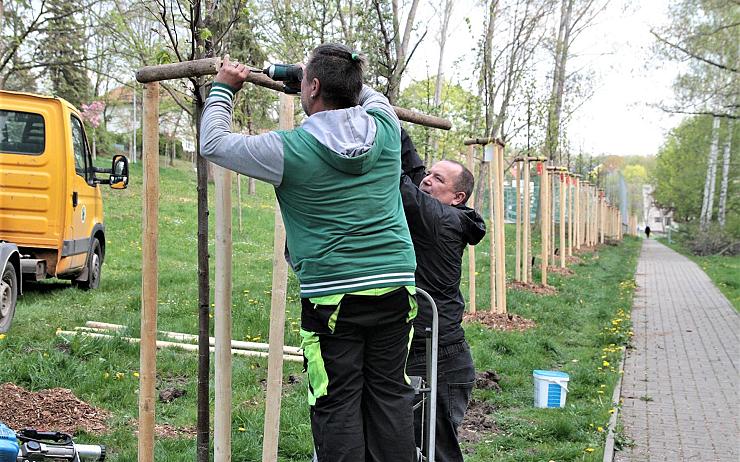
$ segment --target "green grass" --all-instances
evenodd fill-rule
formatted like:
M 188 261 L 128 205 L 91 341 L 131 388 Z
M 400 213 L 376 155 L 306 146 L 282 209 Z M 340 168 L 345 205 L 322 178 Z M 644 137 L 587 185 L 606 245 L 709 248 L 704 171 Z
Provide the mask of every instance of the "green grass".
M 677 241 L 668 242 L 667 238 L 658 238 L 659 241 L 676 251 L 686 256 L 699 265 L 718 288 L 732 304 L 736 310 L 740 311 L 740 255 L 732 256 L 698 256 L 694 255 Z
M 551 276 L 550 283 L 560 290 L 557 296 L 545 297 L 509 290 L 509 311 L 536 320 L 538 327 L 525 333 L 494 332 L 475 324 L 466 326 L 478 370 L 494 369 L 502 375 L 502 393 L 476 389 L 475 398 L 488 400 L 496 409 L 493 418 L 499 430 L 469 450 L 468 461 L 600 460 L 605 433 L 596 430 L 608 422 L 611 392 L 618 376 L 619 349 L 628 339 L 629 315 L 638 242 L 629 238 L 621 246 L 604 246 L 597 255 L 585 254 L 573 277 Z M 127 325 L 132 336 L 138 336 L 141 282 L 141 164 L 132 166 L 132 183 L 126 191 L 105 190 L 107 251 L 100 290 L 85 292 L 72 288 L 68 282 L 54 280 L 25 286 L 10 333 L 0 341 L 0 383 L 11 382 L 35 391 L 56 386 L 70 388 L 79 398 L 112 412 L 110 435 L 79 434 L 78 442 L 107 444 L 110 454 L 107 460 L 122 462 L 136 460 L 137 442 L 131 422 L 138 414 L 138 346 L 116 341 L 61 339 L 55 334 L 58 329 L 70 330 L 90 319 Z M 197 334 L 196 211 L 195 175 L 188 163 L 162 169 L 160 182 L 159 295 L 158 329 Z M 241 340 L 268 341 L 274 211 L 274 197 L 270 187 L 259 183 L 255 197 L 243 193 L 244 228 L 241 232 L 234 213 L 233 338 Z M 233 452 L 235 461 L 260 461 L 265 397 L 260 382 L 267 375 L 266 360 L 233 357 Z M 197 357 L 192 353 L 164 349 L 157 354 L 158 385 L 164 387 L 175 381 L 188 391 L 184 397 L 156 405 L 157 422 L 180 426 L 194 426 L 196 419 Z M 283 461 L 307 461 L 312 451 L 305 382 L 284 387 L 279 458 Z M 572 374 L 567 408 L 560 410 L 542 410 L 532 408 L 532 369 L 559 369 Z M 156 439 L 156 461 L 192 461 L 195 457 L 195 439 Z M 297 326 L 300 311 L 296 279 L 289 277 L 285 343 L 299 345 Z M 485 241 L 478 250 L 478 306 L 483 309 L 488 296 L 488 245 Z M 509 274 L 513 274 L 513 229 L 507 229 Z M 288 363 L 284 374 L 300 375 L 300 364 Z M 213 197 L 211 193 L 211 244 L 213 240 Z M 467 274 L 462 289 L 467 293 Z

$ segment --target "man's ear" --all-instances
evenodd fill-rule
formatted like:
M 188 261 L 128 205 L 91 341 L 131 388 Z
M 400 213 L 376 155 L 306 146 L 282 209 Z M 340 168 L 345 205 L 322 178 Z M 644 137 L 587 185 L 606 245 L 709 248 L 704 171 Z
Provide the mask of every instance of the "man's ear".
M 464 203 L 467 197 L 465 192 L 460 191 L 455 193 L 454 197 L 451 203 L 451 205 L 455 206 Z
M 314 98 L 318 98 L 321 92 L 321 86 L 320 82 L 317 78 L 313 78 L 310 84 L 311 92 L 312 95 L 314 95 Z

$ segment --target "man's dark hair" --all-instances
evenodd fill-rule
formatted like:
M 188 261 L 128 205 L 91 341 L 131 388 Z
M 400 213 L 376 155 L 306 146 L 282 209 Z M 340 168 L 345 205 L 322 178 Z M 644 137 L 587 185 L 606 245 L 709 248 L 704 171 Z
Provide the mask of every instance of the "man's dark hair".
M 309 82 L 316 77 L 320 82 L 321 88 L 320 92 L 323 99 L 328 105 L 338 109 L 352 107 L 358 104 L 363 82 L 363 75 L 366 64 L 366 59 L 358 53 L 354 52 L 344 45 L 338 44 L 323 44 L 314 49 L 305 67 L 306 77 Z
M 450 162 L 457 165 L 461 167 L 461 171 L 456 180 L 454 186 L 455 192 L 464 192 L 466 196 L 464 200 L 461 204 L 462 205 L 466 204 L 468 200 L 471 196 L 474 186 L 474 177 L 472 173 L 461 163 L 453 160 L 445 159 L 446 162 Z

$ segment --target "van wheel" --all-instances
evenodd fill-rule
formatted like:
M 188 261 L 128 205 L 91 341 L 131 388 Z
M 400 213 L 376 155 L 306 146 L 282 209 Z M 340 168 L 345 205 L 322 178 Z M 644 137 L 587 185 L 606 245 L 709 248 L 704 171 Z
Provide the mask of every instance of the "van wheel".
M 87 263 L 88 267 L 87 269 L 88 277 L 86 281 L 73 281 L 78 288 L 85 290 L 95 289 L 99 288 L 102 266 L 102 261 L 103 259 L 101 247 L 98 239 L 94 237 L 92 244 L 92 250 Z
M 0 281 L 0 333 L 4 333 L 9 330 L 15 311 L 18 292 L 18 280 L 14 266 L 8 261 L 2 273 Z

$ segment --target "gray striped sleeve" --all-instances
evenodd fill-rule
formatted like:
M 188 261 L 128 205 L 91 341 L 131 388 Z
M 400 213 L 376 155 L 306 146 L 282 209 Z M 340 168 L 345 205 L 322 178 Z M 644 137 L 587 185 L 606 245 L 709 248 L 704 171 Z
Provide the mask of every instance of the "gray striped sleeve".
M 400 122 L 393 107 L 390 103 L 386 96 L 378 92 L 367 85 L 363 85 L 359 98 L 359 103 L 365 110 L 374 109 L 379 109 L 385 112 L 393 118 L 400 128 Z
M 232 113 L 232 102 L 225 92 L 217 93 L 212 91 L 206 102 L 201 122 L 200 143 L 201 155 L 209 161 L 244 175 L 264 181 L 277 187 L 281 184 L 284 166 L 284 156 L 283 143 L 279 134 L 275 132 L 270 132 L 261 135 L 249 136 L 231 133 Z

